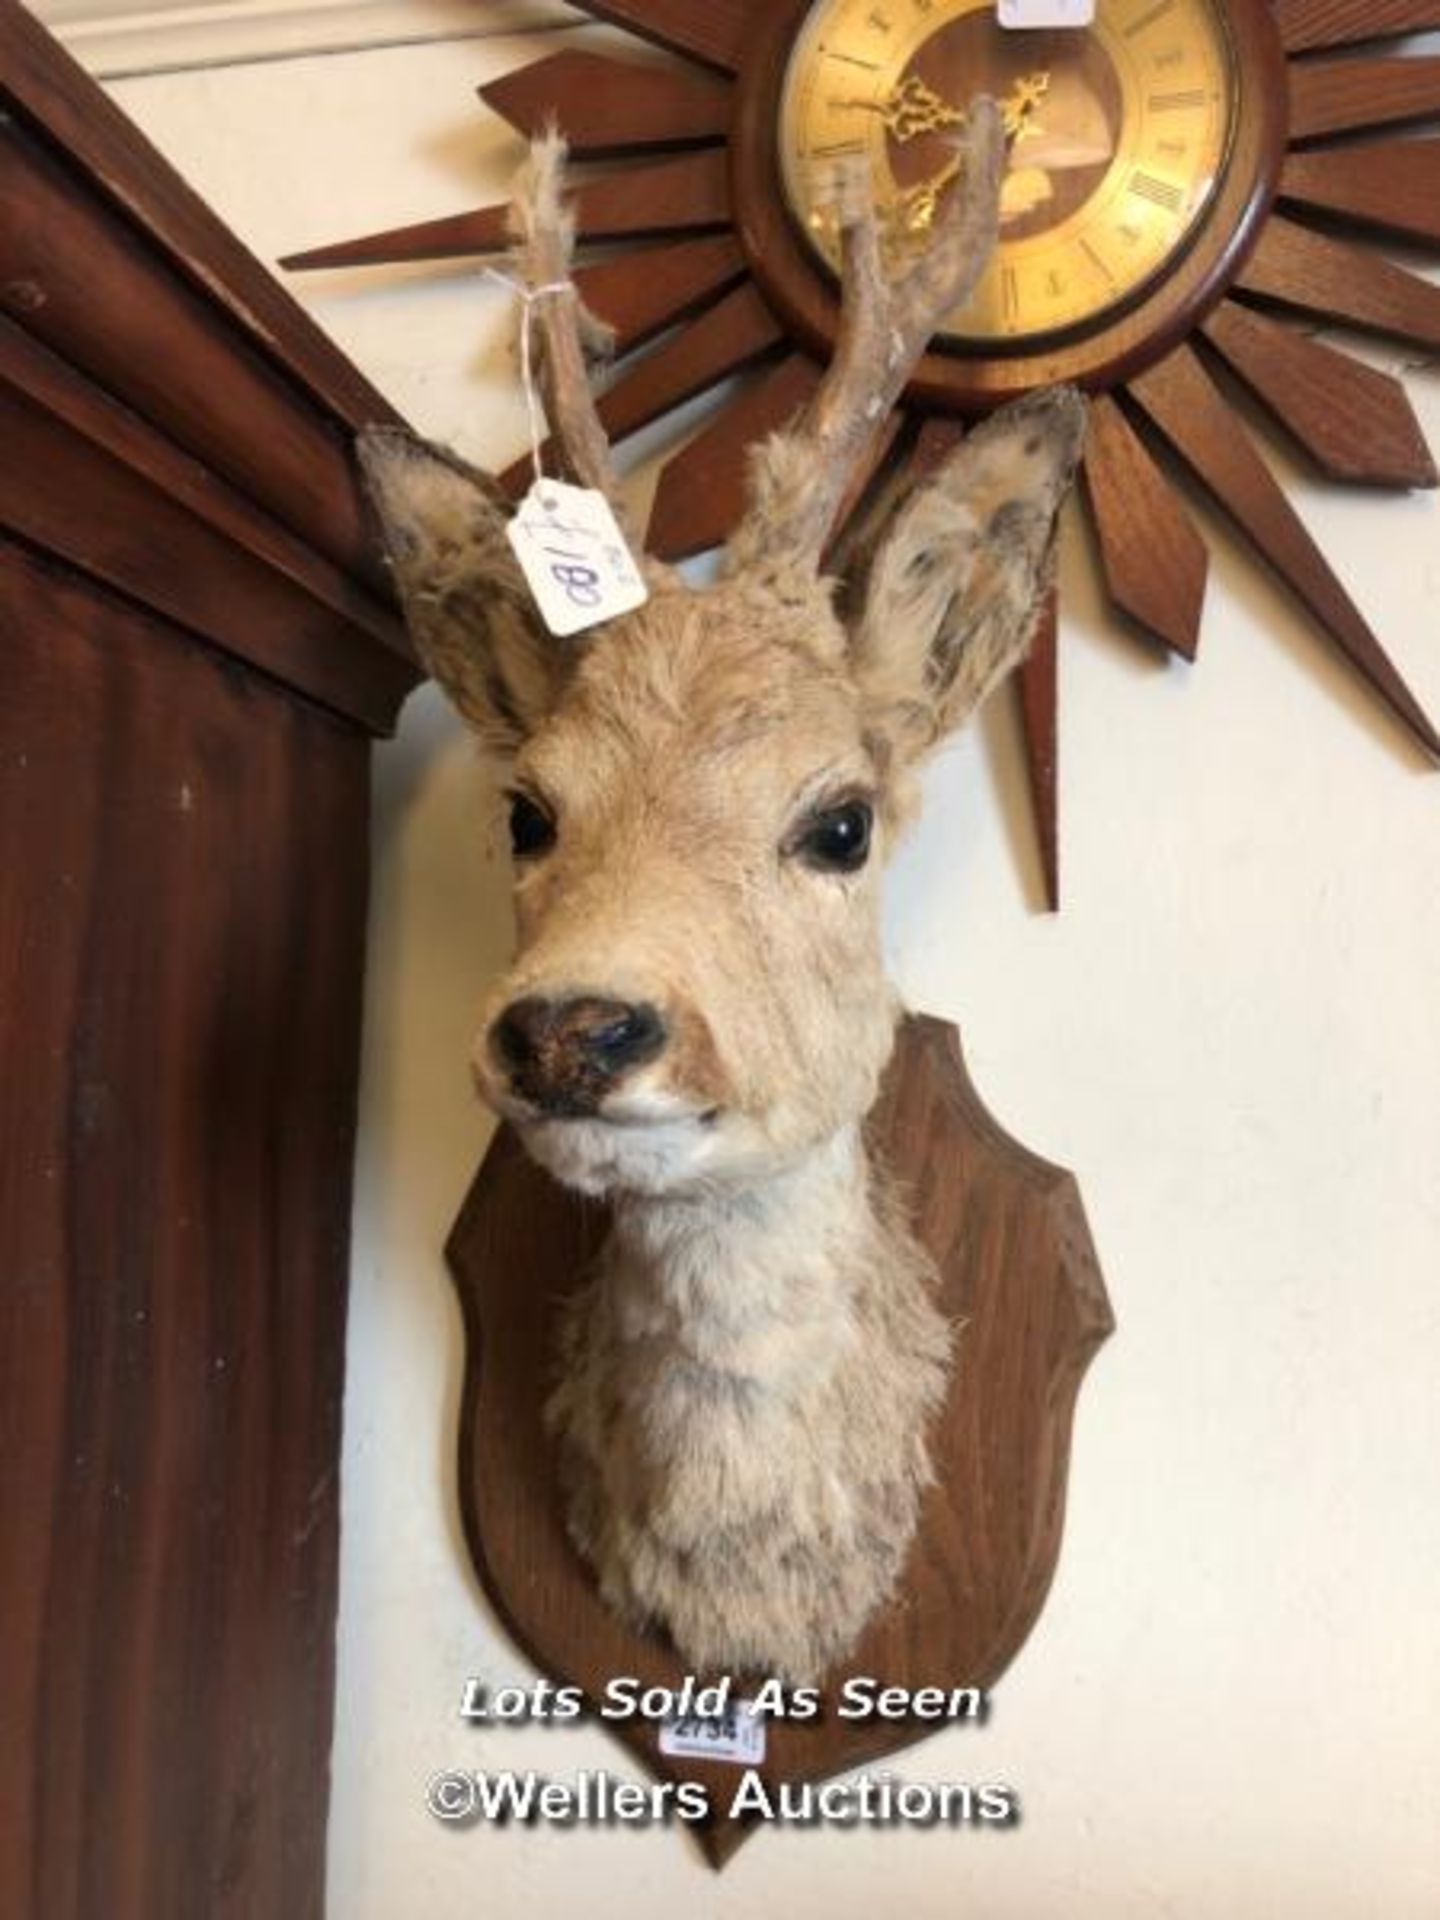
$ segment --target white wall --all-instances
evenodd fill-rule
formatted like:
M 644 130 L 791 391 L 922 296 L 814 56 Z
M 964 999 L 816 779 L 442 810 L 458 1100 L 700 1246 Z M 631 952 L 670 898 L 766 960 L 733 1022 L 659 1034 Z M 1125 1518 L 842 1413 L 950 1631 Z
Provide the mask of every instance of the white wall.
M 979 1086 L 1007 1126 L 1079 1172 L 1121 1326 L 1082 1394 L 1065 1552 L 1049 1608 L 983 1730 L 941 1734 L 901 1764 L 916 1779 L 1003 1779 L 1023 1796 L 1024 1824 L 1009 1834 L 767 1832 L 716 1878 L 674 1833 L 442 1832 L 421 1806 L 427 1776 L 443 1766 L 629 1766 L 600 1731 L 473 1734 L 455 1718 L 464 1678 L 521 1679 L 527 1671 L 481 1600 L 458 1537 L 451 1468 L 462 1347 L 440 1245 L 488 1137 L 463 1069 L 471 1010 L 508 941 L 505 869 L 491 827 L 490 787 L 455 724 L 427 692 L 376 759 L 375 884 L 346 1438 L 340 1682 L 331 1855 L 333 1920 L 584 1912 L 598 1920 L 683 1911 L 699 1920 L 759 1913 L 1000 1917 L 1422 1920 L 1440 1903 L 1440 789 L 1277 592 L 1219 542 L 1200 668 L 1159 663 L 1102 621 L 1082 536 L 1073 529 L 1066 557 L 1063 918 L 1037 914 L 1012 716 L 1002 711 L 934 769 L 926 817 L 894 873 L 888 927 L 896 974 L 913 1003 L 960 1021 Z M 514 147 L 473 101 L 474 84 L 542 49 L 537 39 L 480 40 L 124 81 L 115 94 L 261 255 L 485 201 L 498 193 Z M 417 424 L 495 462 L 519 449 L 523 422 L 504 351 L 504 297 L 469 273 L 428 271 L 301 280 L 300 297 Z M 1440 506 L 1299 486 L 1302 507 L 1433 713 L 1440 713 Z M 1440 446 L 1440 381 L 1424 371 L 1410 385 Z

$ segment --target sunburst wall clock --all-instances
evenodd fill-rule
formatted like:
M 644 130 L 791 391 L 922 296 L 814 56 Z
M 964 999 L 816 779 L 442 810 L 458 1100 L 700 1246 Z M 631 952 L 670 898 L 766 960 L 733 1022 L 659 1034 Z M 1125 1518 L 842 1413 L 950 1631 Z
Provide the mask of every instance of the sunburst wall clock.
M 1379 245 L 1440 248 L 1440 61 L 1396 43 L 1440 25 L 1440 0 L 1101 0 L 1087 30 L 1006 31 L 988 0 L 581 0 L 582 10 L 683 56 L 683 70 L 560 51 L 480 89 L 486 103 L 526 135 L 558 121 L 578 161 L 578 234 L 607 250 L 577 273 L 588 302 L 615 327 L 620 358 L 600 410 L 616 442 L 738 373 L 748 375 L 722 413 L 663 468 L 647 535 L 653 552 L 677 560 L 721 543 L 740 510 L 747 444 L 783 422 L 813 389 L 838 319 L 834 237 L 817 210 L 825 164 L 841 153 L 869 153 L 888 229 L 898 246 L 922 238 L 951 179 L 950 133 L 979 89 L 1001 99 L 1010 146 L 1001 243 L 992 269 L 964 310 L 953 314 L 876 443 L 862 513 L 955 442 L 968 419 L 1037 384 L 1075 379 L 1095 395 L 1084 487 L 1109 600 L 1124 620 L 1189 660 L 1197 654 L 1208 553 L 1170 470 L 1184 467 L 1289 588 L 1426 757 L 1440 760 L 1440 737 L 1256 449 L 1232 400 L 1244 388 L 1324 476 L 1356 486 L 1434 488 L 1437 472 L 1402 384 L 1306 333 L 1321 321 L 1433 350 L 1440 347 L 1440 288 L 1384 257 Z M 505 208 L 498 205 L 293 255 L 284 266 L 314 268 L 462 257 L 505 247 Z M 1056 619 L 1053 604 L 1021 683 L 1027 748 L 1050 904 L 1058 904 Z

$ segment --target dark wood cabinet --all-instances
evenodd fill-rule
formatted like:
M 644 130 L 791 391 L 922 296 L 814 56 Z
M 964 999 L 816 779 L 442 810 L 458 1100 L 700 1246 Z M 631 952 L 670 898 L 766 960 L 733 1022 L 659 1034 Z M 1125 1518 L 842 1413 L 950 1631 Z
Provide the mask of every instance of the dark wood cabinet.
M 0 1912 L 16 1920 L 299 1920 L 321 1914 L 331 1714 L 348 1227 L 365 917 L 369 738 L 388 729 L 416 671 L 370 554 L 348 452 L 355 426 L 391 412 L 13 0 L 0 3 L 0 1218 Z

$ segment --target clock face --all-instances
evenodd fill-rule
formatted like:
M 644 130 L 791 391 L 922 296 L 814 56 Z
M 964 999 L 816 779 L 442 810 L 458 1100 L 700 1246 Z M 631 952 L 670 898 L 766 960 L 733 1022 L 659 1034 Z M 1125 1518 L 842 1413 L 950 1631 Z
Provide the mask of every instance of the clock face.
M 1000 100 L 1009 146 L 997 257 L 970 302 L 950 316 L 944 338 L 993 348 L 1086 330 L 1137 298 L 1187 248 L 1214 197 L 1230 146 L 1237 106 L 1234 62 L 1219 0 L 1102 0 L 1088 29 L 1012 30 L 999 26 L 994 0 L 815 0 L 795 39 L 780 92 L 779 150 L 785 199 L 810 245 L 832 268 L 839 265 L 839 235 L 825 208 L 827 182 L 841 156 L 868 156 L 888 242 L 895 250 L 921 245 L 959 166 L 952 143 L 971 97 L 985 91 Z

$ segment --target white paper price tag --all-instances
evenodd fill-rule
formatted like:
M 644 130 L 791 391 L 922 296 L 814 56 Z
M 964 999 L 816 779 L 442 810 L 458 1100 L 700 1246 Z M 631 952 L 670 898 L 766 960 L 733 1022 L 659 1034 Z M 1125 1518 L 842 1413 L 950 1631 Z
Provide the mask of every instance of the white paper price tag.
M 1082 28 L 1093 24 L 1096 0 L 998 0 L 998 17 L 1002 27 L 1017 29 L 1060 28 Z
M 719 1716 L 707 1718 L 695 1715 L 664 1721 L 659 1730 L 658 1743 L 660 1752 L 670 1757 L 722 1760 L 741 1765 L 757 1765 L 765 1758 L 766 1732 L 764 1721 L 749 1701 L 736 1701 Z
M 639 607 L 647 598 L 647 588 L 606 498 L 598 492 L 543 477 L 533 484 L 507 526 L 507 534 L 547 629 L 560 638 L 571 635 Z

